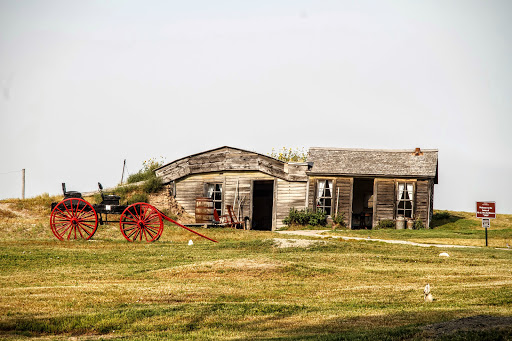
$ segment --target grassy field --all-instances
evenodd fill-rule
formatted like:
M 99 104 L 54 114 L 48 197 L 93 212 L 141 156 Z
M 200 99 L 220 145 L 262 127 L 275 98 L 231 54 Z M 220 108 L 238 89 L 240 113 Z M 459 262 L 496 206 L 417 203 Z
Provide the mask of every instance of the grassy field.
M 177 227 L 166 225 L 162 238 L 153 244 L 132 244 L 124 240 L 117 225 L 100 226 L 92 241 L 59 242 L 51 233 L 44 208 L 38 209 L 0 201 L 0 287 L 0 339 L 83 340 L 113 339 L 236 340 L 254 339 L 273 340 L 396 340 L 436 338 L 441 339 L 512 339 L 512 251 L 493 248 L 459 249 L 441 249 L 332 239 L 318 240 L 306 247 L 279 248 L 275 238 L 285 238 L 275 233 L 224 229 L 200 230 L 220 243 L 212 243 Z M 332 233 L 354 235 L 371 233 L 375 237 L 424 241 L 443 240 L 458 242 L 475 241 L 480 231 L 471 218 L 463 216 L 429 231 L 336 231 Z M 511 235 L 510 216 L 502 224 L 493 223 L 507 241 Z M 423 286 L 431 284 L 435 302 L 423 302 Z M 448 251 L 450 258 L 438 257 L 441 251 Z M 452 212 L 452 216 L 462 216 L 460 212 Z
M 481 219 L 475 218 L 475 213 L 461 212 L 449 212 L 449 218 L 438 221 L 434 221 L 432 229 L 410 230 L 383 229 L 377 230 L 357 230 L 339 229 L 332 233 L 338 235 L 364 237 L 369 236 L 373 238 L 406 240 L 423 243 L 442 244 L 470 245 L 475 246 L 485 246 L 485 229 L 481 227 Z M 488 247 L 506 247 L 508 243 L 512 248 L 512 215 L 508 215 L 502 214 L 491 220 L 491 227 L 488 231 Z

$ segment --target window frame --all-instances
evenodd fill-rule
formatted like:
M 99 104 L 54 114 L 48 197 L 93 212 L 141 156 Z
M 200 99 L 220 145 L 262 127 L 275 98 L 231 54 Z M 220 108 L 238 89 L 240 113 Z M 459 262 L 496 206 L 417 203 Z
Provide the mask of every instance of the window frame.
M 331 217 L 332 215 L 334 200 L 334 194 L 333 196 L 334 186 L 335 182 L 334 179 L 316 179 L 316 188 L 315 195 L 316 199 L 315 210 L 317 211 L 320 209 L 322 209 L 328 217 Z M 330 196 L 325 195 L 326 191 L 325 183 L 329 186 Z M 321 188 L 320 185 L 321 182 L 325 184 L 322 191 L 324 192 L 320 193 Z M 326 205 L 326 200 L 330 200 L 330 205 Z M 329 212 L 325 209 L 328 208 Z
M 212 199 L 214 209 L 216 209 L 219 216 L 223 214 L 223 198 L 224 200 L 223 191 L 223 183 L 215 182 L 210 182 L 205 184 L 205 197 L 207 197 Z M 220 199 L 216 199 L 216 193 L 220 193 Z M 211 195 L 209 195 L 210 190 L 210 186 L 213 186 L 213 189 Z M 217 190 L 217 186 L 219 186 L 220 190 Z
M 396 217 L 401 217 L 405 218 L 414 219 L 415 211 L 416 182 L 409 180 L 397 180 L 396 185 L 396 203 L 395 201 L 396 209 Z M 403 185 L 402 193 L 400 193 L 400 186 Z M 410 207 L 406 204 L 409 203 Z M 410 216 L 407 214 L 410 213 Z

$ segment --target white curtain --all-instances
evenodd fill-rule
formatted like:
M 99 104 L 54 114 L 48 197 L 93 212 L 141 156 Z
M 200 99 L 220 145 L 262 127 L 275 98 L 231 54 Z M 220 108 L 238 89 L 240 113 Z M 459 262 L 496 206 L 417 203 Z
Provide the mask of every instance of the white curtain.
M 413 185 L 412 183 L 408 183 L 407 186 L 407 192 L 410 200 L 413 200 Z
M 397 201 L 399 201 L 403 199 L 404 199 L 403 196 L 405 184 L 401 183 L 399 183 L 398 186 L 398 196 Z
M 318 184 L 318 192 L 317 197 L 319 198 L 324 196 L 325 182 L 323 181 L 319 181 Z
M 207 197 L 212 198 L 213 198 L 214 186 L 213 184 L 208 184 L 207 193 Z
M 332 197 L 332 180 L 326 180 L 327 187 L 329 191 L 329 193 L 328 197 Z M 327 196 L 326 194 L 325 196 Z

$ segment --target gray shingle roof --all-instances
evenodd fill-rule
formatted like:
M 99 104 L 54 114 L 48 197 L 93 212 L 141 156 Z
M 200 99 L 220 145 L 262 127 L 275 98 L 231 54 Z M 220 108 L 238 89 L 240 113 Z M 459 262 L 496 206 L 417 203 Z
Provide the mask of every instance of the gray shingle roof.
M 415 155 L 415 150 L 387 150 L 353 149 L 327 148 L 314 147 L 309 149 L 308 162 L 313 162 L 313 166 L 310 171 L 313 174 L 327 174 L 377 176 L 408 177 L 424 177 L 433 178 L 437 176 L 438 150 L 421 150 L 421 155 Z

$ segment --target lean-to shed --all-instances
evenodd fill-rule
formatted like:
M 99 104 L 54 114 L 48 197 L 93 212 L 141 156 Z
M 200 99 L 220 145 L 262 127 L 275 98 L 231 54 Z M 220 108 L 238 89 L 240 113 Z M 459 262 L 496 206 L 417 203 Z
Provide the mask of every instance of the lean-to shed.
M 418 147 L 414 150 L 381 150 L 359 149 L 325 148 L 310 148 L 308 162 L 313 166 L 307 171 L 308 179 L 308 207 L 315 210 L 322 209 L 332 216 L 343 214 L 347 225 L 352 228 L 369 228 L 374 227 L 382 220 L 392 220 L 403 222 L 405 227 L 409 220 L 411 225 L 415 220 L 420 220 L 424 226 L 430 226 L 433 210 L 434 184 L 438 184 L 438 150 L 422 150 Z
M 202 197 L 212 197 L 214 207 L 220 215 L 227 213 L 227 205 L 232 205 L 239 219 L 247 219 L 250 229 L 273 230 L 283 226 L 282 221 L 288 214 L 290 207 L 305 208 L 306 204 L 307 184 L 306 170 L 308 169 L 308 163 L 287 163 L 262 154 L 236 148 L 226 146 L 185 157 L 162 166 L 156 170 L 156 175 L 162 178 L 163 182 L 171 185 L 170 193 L 187 212 L 193 214 L 196 206 L 196 199 Z

